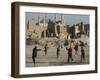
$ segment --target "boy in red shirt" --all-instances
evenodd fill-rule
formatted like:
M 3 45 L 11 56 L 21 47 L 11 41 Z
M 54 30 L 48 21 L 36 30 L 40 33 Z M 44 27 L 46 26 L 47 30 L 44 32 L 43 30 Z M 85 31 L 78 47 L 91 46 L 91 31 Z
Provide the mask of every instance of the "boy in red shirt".
M 70 48 L 66 48 L 67 51 L 68 49 L 68 60 L 66 61 L 70 62 L 71 59 L 71 63 L 73 61 L 72 54 L 72 47 L 70 45 Z

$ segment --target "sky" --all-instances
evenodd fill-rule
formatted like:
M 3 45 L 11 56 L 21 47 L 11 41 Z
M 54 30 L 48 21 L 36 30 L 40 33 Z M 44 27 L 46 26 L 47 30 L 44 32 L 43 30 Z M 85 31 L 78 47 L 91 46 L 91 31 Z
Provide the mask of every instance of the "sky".
M 90 16 L 89 15 L 85 15 L 73 14 L 58 14 L 57 12 L 56 17 L 56 21 L 59 20 L 61 20 L 61 15 L 63 15 L 64 19 L 65 26 L 66 25 L 68 25 L 73 26 L 71 25 L 76 24 L 82 22 L 84 23 L 82 24 L 89 24 L 90 22 Z M 40 16 L 40 20 L 44 19 L 43 18 L 43 16 L 46 16 L 46 19 L 50 20 L 48 19 L 50 19 L 54 21 L 55 19 L 55 14 L 53 13 L 39 13 L 31 12 L 27 12 L 25 13 L 26 19 L 26 24 L 27 26 L 27 22 L 30 20 L 33 20 L 38 21 L 38 16 Z

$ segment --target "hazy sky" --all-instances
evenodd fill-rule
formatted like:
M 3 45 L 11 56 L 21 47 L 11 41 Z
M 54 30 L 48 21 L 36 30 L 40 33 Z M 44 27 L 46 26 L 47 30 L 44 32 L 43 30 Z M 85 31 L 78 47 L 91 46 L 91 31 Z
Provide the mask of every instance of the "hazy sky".
M 74 24 L 76 24 L 80 22 L 83 22 L 85 24 L 89 24 L 90 22 L 90 16 L 89 15 L 85 15 L 73 14 L 64 14 L 63 13 L 65 25 L 70 25 L 70 26 Z M 40 20 L 42 20 L 44 15 L 45 16 L 46 16 L 47 19 L 50 19 L 54 21 L 55 19 L 55 14 L 53 13 L 40 13 L 30 12 L 26 12 L 25 17 L 26 15 L 26 25 L 28 21 L 34 19 L 32 20 L 38 21 L 38 16 L 40 16 Z M 62 14 L 56 14 L 57 16 L 56 20 L 61 20 L 61 16 Z

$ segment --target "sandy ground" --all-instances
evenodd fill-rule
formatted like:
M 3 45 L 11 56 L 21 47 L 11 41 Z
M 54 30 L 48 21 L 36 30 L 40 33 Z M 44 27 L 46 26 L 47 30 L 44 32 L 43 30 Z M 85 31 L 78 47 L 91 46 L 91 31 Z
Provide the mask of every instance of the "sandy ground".
M 48 66 L 56 66 L 71 65 L 78 65 L 89 64 L 89 47 L 87 46 L 83 49 L 85 49 L 85 61 L 84 59 L 81 63 L 81 57 L 80 46 L 79 49 L 78 53 L 79 54 L 75 55 L 75 51 L 73 49 L 73 61 L 69 63 L 67 62 L 68 56 L 67 52 L 68 53 L 66 50 L 66 47 L 60 48 L 60 54 L 58 58 L 57 59 L 56 51 L 56 47 L 49 47 L 48 50 L 47 55 L 45 55 L 44 48 L 43 46 L 38 46 L 39 50 L 40 49 L 42 50 L 37 52 L 36 64 L 34 65 L 33 61 L 32 60 L 32 50 L 34 47 L 34 45 L 27 45 L 26 48 L 26 67 L 33 67 Z

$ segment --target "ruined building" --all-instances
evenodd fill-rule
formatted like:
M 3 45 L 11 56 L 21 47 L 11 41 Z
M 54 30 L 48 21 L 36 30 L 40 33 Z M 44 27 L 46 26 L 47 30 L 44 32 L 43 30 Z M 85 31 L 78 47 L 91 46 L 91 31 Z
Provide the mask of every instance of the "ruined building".
M 70 31 L 68 33 L 70 34 L 72 39 L 76 38 L 80 38 L 82 34 L 83 35 L 88 35 L 89 37 L 89 24 L 83 24 L 83 22 L 79 22 L 81 23 L 78 23 L 72 26 L 68 29 Z
M 65 25 L 64 18 L 62 14 L 60 20 L 57 20 L 57 15 L 55 15 L 55 17 L 54 21 L 50 20 L 51 19 L 47 20 L 45 15 L 42 20 L 41 18 L 40 20 L 40 16 L 38 16 L 38 21 L 37 22 L 34 20 L 29 20 L 27 26 L 26 32 L 26 36 L 33 38 L 42 38 L 53 37 L 57 37 L 61 39 L 63 39 L 67 37 L 67 39 L 70 38 L 68 39 L 73 39 L 81 37 L 82 34 L 86 34 L 89 35 L 89 24 L 83 24 L 83 22 L 78 23 L 73 25 L 74 26 Z
M 51 21 L 50 19 L 49 22 L 46 18 L 46 16 L 44 16 L 43 20 L 40 20 L 40 18 L 38 15 L 38 22 L 37 22 L 34 20 L 29 20 L 27 25 L 26 34 L 28 36 L 41 38 L 48 37 L 54 37 L 58 36 L 59 37 L 63 36 L 67 34 L 66 29 L 64 26 L 65 26 L 64 21 L 63 15 L 61 15 L 61 20 L 57 21 L 56 18 L 56 14 L 55 16 L 55 21 Z

